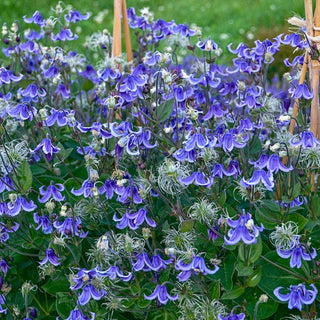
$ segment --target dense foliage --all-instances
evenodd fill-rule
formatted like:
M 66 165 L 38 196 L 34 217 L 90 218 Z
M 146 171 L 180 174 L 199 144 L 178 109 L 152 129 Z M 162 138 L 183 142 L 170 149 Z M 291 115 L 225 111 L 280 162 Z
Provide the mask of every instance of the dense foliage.
M 201 29 L 154 19 L 146 8 L 139 17 L 132 8 L 128 10 L 130 26 L 134 30 L 138 48 L 133 62 L 127 62 L 125 56 L 111 58 L 112 38 L 107 30 L 98 31 L 87 40 L 87 56 L 68 50 L 68 42 L 78 39 L 73 30 L 74 23 L 90 18 L 74 10 L 66 11 L 58 4 L 55 17 L 45 18 L 38 12 L 23 21 L 36 29 L 22 30 L 19 23 L 2 27 L 3 52 L 7 56 L 0 70 L 0 170 L 1 286 L 0 311 L 6 319 L 149 319 L 210 320 L 286 318 L 295 319 L 316 319 L 319 314 L 320 265 L 317 256 L 320 240 L 320 198 L 317 193 L 320 162 L 320 142 L 309 130 L 310 116 L 309 105 L 313 95 L 308 83 L 298 84 L 304 50 L 308 50 L 308 42 L 298 33 L 278 36 L 271 40 L 256 41 L 253 49 L 242 43 L 236 49 L 230 44 L 229 49 L 235 56 L 232 66 L 219 66 L 219 57 L 222 53 L 213 39 L 201 39 Z M 268 68 L 282 45 L 291 45 L 298 55 L 292 62 L 284 60 L 288 73 L 268 84 Z M 287 131 L 294 99 L 300 99 L 300 110 L 293 135 Z M 315 174 L 315 185 L 310 184 Z

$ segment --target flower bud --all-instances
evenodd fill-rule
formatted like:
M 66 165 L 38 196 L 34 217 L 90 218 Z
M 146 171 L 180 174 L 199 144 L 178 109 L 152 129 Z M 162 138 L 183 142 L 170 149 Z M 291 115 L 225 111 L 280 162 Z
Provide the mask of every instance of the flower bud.
M 165 254 L 170 255 L 175 255 L 176 253 L 176 249 L 174 248 L 165 248 Z
M 67 216 L 67 207 L 68 206 L 64 205 L 62 207 L 61 205 L 60 216 Z
M 144 239 L 148 239 L 151 235 L 151 231 L 150 228 L 142 228 L 142 232 L 143 236 Z
M 51 200 L 45 203 L 45 206 L 49 213 L 50 214 L 52 213 L 55 207 L 55 204 L 52 198 Z
M 259 302 L 262 303 L 266 303 L 268 300 L 268 296 L 266 294 L 262 294 L 259 298 Z

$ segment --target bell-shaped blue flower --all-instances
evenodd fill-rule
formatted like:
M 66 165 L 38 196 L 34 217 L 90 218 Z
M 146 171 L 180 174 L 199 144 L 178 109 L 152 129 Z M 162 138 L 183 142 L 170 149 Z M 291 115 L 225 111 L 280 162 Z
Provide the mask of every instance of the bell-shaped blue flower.
M 244 313 L 236 314 L 232 312 L 233 313 L 226 315 L 228 316 L 223 316 L 220 314 L 219 314 L 217 319 L 220 320 L 243 320 L 245 319 L 245 315 Z
M 52 197 L 54 200 L 59 201 L 64 201 L 66 197 L 61 195 L 61 191 L 64 191 L 64 185 L 58 183 L 56 185 L 51 181 L 50 185 L 47 188 L 47 190 L 45 190 L 45 186 L 40 187 L 39 191 L 42 198 L 38 197 L 38 201 L 41 203 L 46 203 Z
M 176 263 L 175 267 L 177 270 L 182 271 L 178 276 L 178 280 L 183 282 L 184 281 L 188 280 L 192 274 L 192 273 L 199 274 L 200 272 L 204 274 L 204 275 L 216 273 L 219 269 L 220 268 L 216 266 L 215 265 L 213 270 L 209 269 L 206 265 L 203 257 L 198 256 L 194 256 L 192 261 L 188 264 L 183 261 L 184 260 L 178 260 Z
M 264 227 L 261 223 L 261 227 L 255 226 L 250 213 L 243 213 L 238 220 L 233 220 L 229 218 L 227 219 L 227 223 L 232 229 L 228 230 L 228 234 L 229 240 L 225 235 L 224 239 L 226 245 L 234 245 L 238 243 L 242 240 L 246 244 L 251 244 L 256 243 L 258 237 L 260 232 L 264 230 Z
M 150 300 L 158 299 L 158 301 L 162 304 L 167 304 L 167 303 L 169 300 L 174 301 L 178 299 L 178 294 L 174 296 L 170 295 L 167 290 L 167 287 L 164 285 L 157 285 L 157 286 L 152 294 L 148 296 L 145 293 L 144 295 L 145 299 Z
M 46 249 L 46 253 L 45 258 L 38 264 L 42 265 L 47 264 L 45 263 L 50 262 L 52 265 L 57 266 L 60 264 L 59 260 L 61 260 L 55 253 L 54 249 L 50 248 L 48 249 Z
M 290 258 L 291 256 L 290 263 L 290 267 L 293 268 L 295 267 L 300 268 L 301 266 L 301 259 L 305 260 L 306 261 L 310 261 L 316 257 L 317 253 L 314 247 L 312 251 L 312 252 L 301 244 L 300 245 L 299 240 L 298 240 L 296 244 L 291 249 L 285 250 L 281 248 L 277 248 L 277 252 L 280 257 L 283 258 Z
M 75 309 L 71 311 L 69 317 L 65 320 L 94 320 L 95 318 L 95 313 L 91 312 L 91 318 L 88 317 L 84 315 L 83 314 L 80 310 L 76 308 L 77 309 Z
M 251 179 L 247 180 L 243 178 L 242 177 L 241 184 L 241 185 L 245 186 L 245 187 L 257 185 L 257 184 L 261 183 L 265 186 L 267 190 L 272 191 L 274 187 L 274 181 L 272 173 L 269 171 L 267 172 L 263 170 L 255 170 Z
M 32 151 L 30 151 L 34 154 L 41 150 L 45 155 L 49 162 L 50 161 L 51 161 L 53 157 L 53 154 L 58 153 L 59 153 L 60 149 L 60 148 L 53 146 L 51 139 L 47 138 L 44 138 L 40 144 Z
M 39 224 L 38 225 L 35 230 L 39 230 L 41 227 L 44 234 L 50 234 L 52 231 L 52 226 L 51 222 L 48 217 L 48 216 L 42 214 L 41 216 L 36 212 L 35 211 L 33 216 L 35 223 Z
M 281 301 L 289 301 L 288 306 L 289 310 L 295 308 L 300 310 L 301 312 L 302 308 L 302 305 L 305 304 L 309 305 L 313 303 L 316 298 L 318 291 L 314 284 L 310 285 L 312 289 L 308 290 L 304 284 L 300 284 L 298 285 L 291 285 L 289 289 L 290 291 L 289 293 L 285 294 L 280 293 L 280 290 L 284 288 L 283 287 L 279 287 L 274 290 L 273 292 L 276 297 Z
M 301 139 L 297 141 L 296 142 L 296 137 L 294 137 L 290 140 L 290 144 L 293 146 L 301 146 L 305 149 L 309 147 L 314 148 L 318 145 L 320 145 L 320 141 L 313 136 L 315 135 L 311 132 L 305 131 L 301 133 Z

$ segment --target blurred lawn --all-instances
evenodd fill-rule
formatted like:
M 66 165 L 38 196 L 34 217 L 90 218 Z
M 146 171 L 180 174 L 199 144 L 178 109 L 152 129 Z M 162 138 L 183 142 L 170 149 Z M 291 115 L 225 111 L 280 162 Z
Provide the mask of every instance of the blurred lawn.
M 202 0 L 127 0 L 127 7 L 135 6 L 137 14 L 142 7 L 148 7 L 155 13 L 155 19 L 160 18 L 171 21 L 174 20 L 178 23 L 194 23 L 202 28 L 204 37 L 209 36 L 223 48 L 230 42 L 237 44 L 242 41 L 249 43 L 256 39 L 260 39 L 271 38 L 280 33 L 288 31 L 288 25 L 286 19 L 290 17 L 294 14 L 304 16 L 304 2 L 300 0 Z M 63 3 L 70 4 L 82 13 L 89 11 L 92 15 L 89 21 L 84 21 L 77 24 L 81 27 L 82 31 L 77 30 L 77 34 L 81 36 L 76 45 L 81 46 L 85 39 L 85 36 L 102 29 L 107 28 L 112 34 L 113 8 L 113 0 L 70 0 Z M 0 0 L 0 20 L 1 26 L 5 21 L 9 25 L 15 20 L 22 20 L 23 15 L 31 16 L 35 10 L 38 10 L 46 17 L 52 14 L 50 7 L 56 5 L 58 1 L 44 0 Z M 104 17 L 100 24 L 95 20 L 99 14 Z

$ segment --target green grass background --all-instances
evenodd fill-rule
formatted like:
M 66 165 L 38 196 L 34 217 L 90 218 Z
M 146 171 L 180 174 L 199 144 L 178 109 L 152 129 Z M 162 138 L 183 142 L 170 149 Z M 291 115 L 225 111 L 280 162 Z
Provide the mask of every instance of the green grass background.
M 137 14 L 142 7 L 149 7 L 154 13 L 155 19 L 160 18 L 170 21 L 174 20 L 178 23 L 194 23 L 203 29 L 203 38 L 210 36 L 221 47 L 225 50 L 227 44 L 233 42 L 236 46 L 241 40 L 251 45 L 255 39 L 271 38 L 280 33 L 288 32 L 289 26 L 286 20 L 294 14 L 304 17 L 304 0 L 171 0 L 127 0 L 127 7 L 135 6 Z M 80 37 L 76 45 L 81 47 L 87 36 L 98 30 L 108 29 L 112 34 L 113 10 L 113 0 L 70 0 L 63 3 L 70 4 L 82 13 L 91 12 L 92 16 L 89 20 L 78 23 L 82 30 L 76 32 Z M 7 22 L 8 26 L 15 20 L 22 20 L 23 15 L 31 16 L 35 10 L 39 10 L 46 18 L 54 13 L 50 10 L 59 2 L 52 0 L 0 0 L 0 24 Z M 103 10 L 105 14 L 102 23 L 97 23 L 94 19 Z

